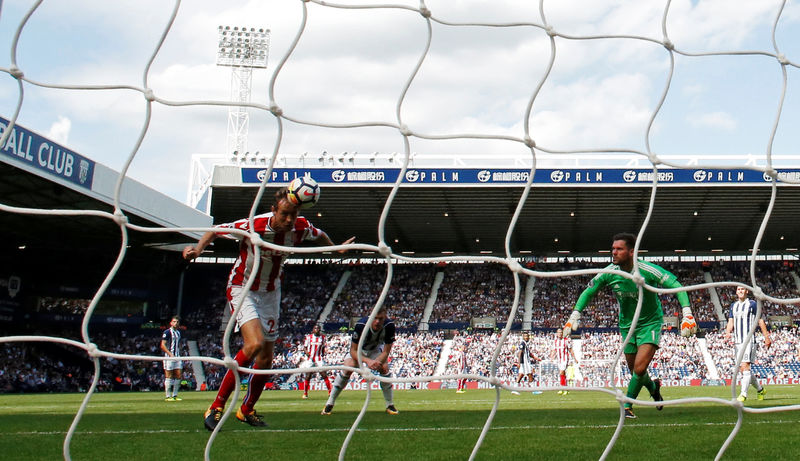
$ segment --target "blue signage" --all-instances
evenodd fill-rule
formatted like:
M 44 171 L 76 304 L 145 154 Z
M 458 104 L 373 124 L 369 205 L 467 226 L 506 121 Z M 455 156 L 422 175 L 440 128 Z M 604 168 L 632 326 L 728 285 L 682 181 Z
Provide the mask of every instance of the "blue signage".
M 524 185 L 530 178 L 530 169 L 493 169 L 408 168 L 403 179 L 403 184 L 440 185 Z M 536 169 L 533 183 L 537 185 L 622 185 L 626 184 L 645 185 L 652 184 L 654 172 L 650 169 L 565 168 L 561 169 Z M 365 185 L 369 184 L 390 185 L 396 182 L 400 172 L 399 168 L 340 169 L 328 168 L 277 168 L 272 170 L 269 182 L 283 184 L 299 176 L 309 175 L 321 184 Z M 764 185 L 770 183 L 771 178 L 762 172 L 741 168 L 721 169 L 688 168 L 684 169 L 660 169 L 657 174 L 660 185 L 676 184 L 687 185 L 736 184 Z M 261 184 L 267 169 L 243 167 L 241 171 L 243 184 Z M 778 169 L 778 178 L 800 182 L 800 169 Z
M 37 169 L 90 190 L 92 185 L 95 162 L 75 153 L 56 143 L 24 128 L 19 125 L 15 125 L 9 134 L 0 152 L 4 155 L 25 163 Z M 0 136 L 4 135 L 8 129 L 9 121 L 0 116 Z

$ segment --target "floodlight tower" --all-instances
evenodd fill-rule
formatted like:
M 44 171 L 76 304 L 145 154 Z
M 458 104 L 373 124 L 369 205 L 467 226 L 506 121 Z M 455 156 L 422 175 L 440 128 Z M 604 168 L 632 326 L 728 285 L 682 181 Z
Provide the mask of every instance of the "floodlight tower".
M 252 82 L 252 69 L 257 68 L 266 68 L 268 55 L 270 33 L 269 29 L 260 29 L 241 27 L 218 26 L 218 45 L 217 66 L 230 66 L 232 70 L 231 85 L 231 100 L 237 102 L 249 102 Z M 246 106 L 234 106 L 229 109 L 226 149 L 225 155 L 229 156 L 234 152 L 241 154 L 247 153 L 247 138 L 249 126 L 249 114 Z

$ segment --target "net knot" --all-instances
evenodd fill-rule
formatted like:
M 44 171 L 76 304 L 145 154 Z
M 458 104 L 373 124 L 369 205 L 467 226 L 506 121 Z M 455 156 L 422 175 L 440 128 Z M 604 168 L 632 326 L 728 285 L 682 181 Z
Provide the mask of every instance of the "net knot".
M 279 117 L 282 116 L 283 112 L 281 108 L 276 104 L 273 102 L 272 104 L 271 102 L 269 109 L 272 114 Z
M 232 357 L 225 357 L 224 360 L 225 367 L 232 370 L 237 370 L 239 365 L 237 361 Z
M 665 39 L 663 43 L 663 45 L 667 50 L 672 51 L 675 49 L 674 45 L 669 39 Z
M 260 234 L 256 232 L 251 232 L 248 234 L 248 238 L 253 245 L 256 245 L 261 246 L 260 244 L 264 242 L 261 238 Z
M 402 135 L 406 136 L 410 136 L 412 133 L 408 126 L 404 124 L 401 124 L 399 127 L 399 131 L 400 131 Z
M 757 286 L 754 286 L 751 292 L 754 297 L 759 300 L 763 300 L 765 297 L 764 293 L 761 287 Z
M 524 142 L 527 147 L 531 148 L 535 148 L 536 146 L 536 142 L 528 135 L 526 135 L 523 139 Z
M 12 65 L 9 70 L 9 72 L 13 77 L 17 79 L 21 79 L 24 75 L 23 71 L 16 66 L 17 65 Z
M 632 281 L 638 285 L 641 286 L 645 284 L 645 280 L 644 278 L 641 274 L 637 273 L 638 274 L 634 274 L 632 278 Z
M 789 61 L 784 54 L 781 53 L 776 56 L 776 57 L 780 64 L 785 65 L 789 64 Z
M 506 263 L 510 271 L 514 273 L 520 273 L 523 269 L 521 265 L 520 265 L 518 261 L 510 259 L 507 259 Z
M 426 18 L 430 18 L 431 16 L 431 12 L 428 8 L 423 6 L 419 11 L 422 16 Z
M 392 251 L 391 247 L 387 245 L 383 242 L 382 241 L 379 245 L 379 252 L 383 257 L 387 257 L 391 256 L 392 252 Z
M 99 357 L 100 355 L 100 351 L 98 347 L 95 343 L 91 343 L 87 344 L 87 353 L 90 357 L 95 358 Z
M 363 379 L 368 383 L 370 383 L 376 380 L 375 376 L 372 372 L 372 370 L 365 366 L 361 366 L 361 374 L 363 375 Z
M 558 34 L 553 28 L 552 26 L 548 25 L 544 29 L 548 36 L 553 37 L 557 36 Z
M 129 221 L 127 216 L 120 210 L 116 210 L 114 214 L 114 220 L 118 225 L 122 226 L 126 225 Z
M 155 100 L 155 96 L 153 90 L 149 88 L 146 88 L 143 93 L 144 96 L 147 101 L 151 102 Z
M 768 168 L 765 170 L 765 174 L 771 177 L 771 178 L 776 179 L 778 175 L 778 171 L 773 168 Z

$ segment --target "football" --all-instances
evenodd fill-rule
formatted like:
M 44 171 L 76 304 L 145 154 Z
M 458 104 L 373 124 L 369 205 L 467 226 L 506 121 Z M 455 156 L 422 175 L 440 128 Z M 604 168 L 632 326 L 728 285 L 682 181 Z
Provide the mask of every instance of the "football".
M 288 199 L 295 204 L 299 204 L 301 208 L 309 208 L 315 205 L 319 199 L 320 195 L 320 187 L 316 181 L 309 176 L 297 177 L 288 184 Z

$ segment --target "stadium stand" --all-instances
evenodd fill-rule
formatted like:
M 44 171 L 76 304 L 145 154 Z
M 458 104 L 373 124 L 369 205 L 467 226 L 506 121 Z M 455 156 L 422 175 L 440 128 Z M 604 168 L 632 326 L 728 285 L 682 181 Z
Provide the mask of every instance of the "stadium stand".
M 452 346 L 466 345 L 468 372 L 488 376 L 491 357 L 499 337 L 497 330 L 472 331 L 467 324 L 472 316 L 496 316 L 502 324 L 513 301 L 513 279 L 505 268 L 489 264 L 455 264 L 447 265 L 396 265 L 386 301 L 400 329 L 393 357 L 393 373 L 400 378 L 433 374 L 439 361 L 445 361 L 444 375 L 456 372 L 441 353 L 445 339 L 455 330 Z M 328 363 L 339 363 L 348 352 L 350 319 L 368 314 L 385 282 L 385 266 L 329 264 L 287 264 L 284 290 L 281 334 L 276 344 L 275 368 L 295 368 L 302 362 L 302 337 L 317 322 L 324 306 L 330 302 L 334 287 L 345 272 L 352 272 L 343 292 L 333 302 L 333 310 L 324 325 L 329 335 Z M 53 392 L 85 390 L 94 370 L 86 356 L 60 344 L 5 344 L 0 374 L 1 392 Z M 172 314 L 169 304 L 157 296 L 142 300 L 137 291 L 119 289 L 116 301 L 97 308 L 101 314 L 91 325 L 93 339 L 102 348 L 114 352 L 158 355 L 158 339 L 168 316 Z M 224 287 L 228 266 L 217 264 L 194 264 L 184 269 L 183 323 L 186 339 L 197 341 L 200 354 L 222 358 L 221 341 L 225 306 Z M 560 326 L 590 276 L 543 278 L 536 281 L 532 306 L 532 351 L 543 359 L 539 380 L 554 375 L 549 343 L 553 330 Z M 616 310 L 611 294 L 603 293 L 585 313 L 584 329 L 576 342 L 581 358 L 580 377 L 586 384 L 607 378 L 611 359 L 622 341 L 616 330 Z M 80 291 L 72 298 L 44 289 L 42 296 L 29 296 L 28 323 L 5 325 L 4 335 L 24 330 L 79 340 L 79 321 L 89 302 Z M 652 374 L 668 380 L 704 380 L 709 372 L 696 338 L 685 339 L 666 330 L 653 364 Z M 798 329 L 773 327 L 773 345 L 768 353 L 762 348 L 754 370 L 761 379 L 800 378 Z M 159 363 L 108 360 L 102 362 L 100 390 L 159 390 L 163 385 L 163 375 Z M 721 379 L 730 379 L 734 348 L 715 329 L 720 326 L 706 290 L 693 291 L 692 301 L 699 319 L 712 327 L 704 339 Z M 716 280 L 748 281 L 749 266 L 741 261 L 710 264 L 666 265 L 686 284 L 702 283 L 706 271 Z M 758 264 L 759 276 L 773 290 L 786 298 L 798 296 L 792 265 L 776 261 Z M 523 307 L 514 319 L 514 334 L 505 342 L 497 365 L 500 378 L 515 379 L 514 352 L 518 340 Z M 437 271 L 445 271 L 431 318 L 432 332 L 417 331 Z M 765 316 L 789 315 L 796 323 L 800 322 L 799 306 L 765 303 Z M 215 365 L 203 364 L 207 389 L 218 387 L 224 371 Z M 279 375 L 271 385 L 292 388 L 296 377 Z M 717 290 L 724 308 L 731 302 L 733 287 Z M 186 366 L 185 388 L 197 387 L 191 367 Z M 576 269 L 577 265 L 561 263 L 547 266 L 552 270 Z M 625 365 L 621 363 L 618 371 L 624 382 L 630 376 Z M 669 297 L 662 297 L 667 315 L 674 308 Z M 233 348 L 241 346 L 235 334 Z M 128 308 L 136 311 L 119 315 Z M 127 322 L 134 317 L 138 323 Z

